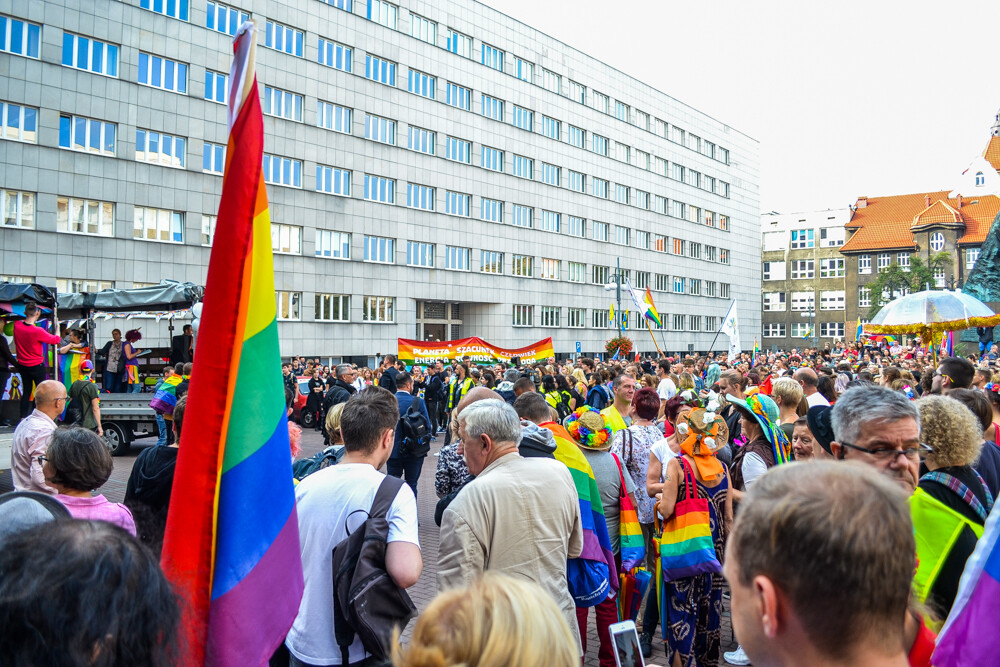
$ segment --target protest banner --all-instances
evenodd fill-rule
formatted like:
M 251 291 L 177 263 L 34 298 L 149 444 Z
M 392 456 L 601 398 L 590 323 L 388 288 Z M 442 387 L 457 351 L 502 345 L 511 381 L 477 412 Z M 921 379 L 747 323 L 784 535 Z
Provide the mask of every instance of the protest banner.
M 519 357 L 522 364 L 544 363 L 547 358 L 554 356 L 552 337 L 546 338 L 522 348 L 501 348 L 476 337 L 472 337 L 449 341 L 423 341 L 398 338 L 398 348 L 397 357 L 408 365 L 424 365 L 435 360 L 450 361 L 459 360 L 468 355 L 472 361 L 479 363 L 495 363 L 500 362 L 509 363 L 512 357 Z

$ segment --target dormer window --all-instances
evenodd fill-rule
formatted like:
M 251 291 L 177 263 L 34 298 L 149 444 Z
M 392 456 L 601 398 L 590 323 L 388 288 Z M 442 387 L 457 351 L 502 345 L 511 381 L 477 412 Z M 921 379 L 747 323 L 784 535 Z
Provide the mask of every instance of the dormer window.
M 930 237 L 930 247 L 934 252 L 938 252 L 942 251 L 945 245 L 945 238 L 943 234 L 939 232 L 934 232 Z
M 985 174 L 981 171 L 976 173 L 975 180 L 975 184 L 978 188 L 985 185 Z

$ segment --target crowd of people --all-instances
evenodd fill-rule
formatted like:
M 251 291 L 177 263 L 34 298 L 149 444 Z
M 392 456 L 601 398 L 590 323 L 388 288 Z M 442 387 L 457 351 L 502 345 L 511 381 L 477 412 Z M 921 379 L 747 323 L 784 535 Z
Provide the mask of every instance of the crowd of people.
M 935 365 L 917 346 L 838 346 L 753 355 L 688 355 L 621 362 L 582 358 L 525 365 L 454 360 L 412 367 L 388 354 L 374 370 L 345 364 L 328 367 L 296 357 L 283 367 L 289 409 L 298 397 L 300 376 L 310 377 L 306 409 L 340 454 L 296 479 L 295 491 L 304 582 L 303 599 L 280 652 L 291 665 L 572 665 L 594 650 L 602 667 L 616 664 L 609 626 L 621 619 L 616 595 L 624 576 L 656 571 L 636 619 L 645 656 L 661 641 L 670 666 L 740 665 L 887 664 L 930 666 L 937 632 L 955 603 L 962 574 L 1000 490 L 1000 384 L 994 347 L 972 358 L 944 357 Z M 157 390 L 170 437 L 143 451 L 133 468 L 122 505 L 95 494 L 111 474 L 111 457 L 92 427 L 56 428 L 69 394 L 61 383 L 42 381 L 35 390 L 35 408 L 16 430 L 12 466 L 18 502 L 0 501 L 0 617 L 7 626 L 0 652 L 38 664 L 55 651 L 100 657 L 80 664 L 170 664 L 177 654 L 178 604 L 154 561 L 161 547 L 178 450 L 198 436 L 181 437 L 187 397 L 177 389 L 192 372 L 180 367 L 180 379 L 163 378 Z M 438 598 L 421 614 L 405 647 L 395 641 L 383 660 L 357 635 L 348 646 L 338 642 L 332 562 L 335 548 L 355 529 L 354 517 L 369 512 L 387 476 L 401 479 L 386 507 L 385 572 L 400 591 L 415 585 L 424 569 L 416 498 L 422 468 L 435 452 Z M 113 607 L 124 619 L 101 630 L 92 610 L 68 621 L 77 604 L 68 591 L 91 585 L 97 609 L 142 585 L 143 605 Z M 64 609 L 54 610 L 36 582 L 38 571 L 64 583 Z M 727 595 L 738 648 L 723 655 L 721 630 Z M 16 554 L 60 553 L 21 577 Z M 586 631 L 593 607 L 599 646 L 588 646 Z M 83 572 L 102 571 L 119 584 L 84 580 Z M 25 516 L 46 526 L 24 532 Z M 291 423 L 293 459 L 301 431 Z M 694 525 L 699 543 L 678 536 Z M 59 632 L 75 621 L 79 632 Z

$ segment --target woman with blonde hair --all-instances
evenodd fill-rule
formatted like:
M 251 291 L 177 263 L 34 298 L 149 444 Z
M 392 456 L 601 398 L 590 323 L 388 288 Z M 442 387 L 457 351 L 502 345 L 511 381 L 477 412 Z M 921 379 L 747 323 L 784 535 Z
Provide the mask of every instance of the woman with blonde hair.
M 690 372 L 683 372 L 679 378 L 679 383 L 676 385 L 679 392 L 687 389 L 692 390 L 696 390 L 696 385 L 694 377 Z
M 394 667 L 446 667 L 459 664 L 468 667 L 485 667 L 515 665 L 519 667 L 577 667 L 581 664 L 576 642 L 560 609 L 541 587 L 530 581 L 487 571 L 483 576 L 466 587 L 447 590 L 439 594 L 418 618 L 409 643 L 404 650 L 399 644 L 397 630 L 392 663 Z
M 333 407 L 327 412 L 324 426 L 329 439 L 329 445 L 343 444 L 343 438 L 340 429 L 342 412 L 346 403 L 340 403 Z

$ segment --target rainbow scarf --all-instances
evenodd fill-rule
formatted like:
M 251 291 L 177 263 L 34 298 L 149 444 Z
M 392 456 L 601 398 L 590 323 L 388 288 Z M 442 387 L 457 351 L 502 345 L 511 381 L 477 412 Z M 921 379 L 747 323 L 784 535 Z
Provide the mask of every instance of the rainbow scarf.
M 776 465 L 792 462 L 791 445 L 784 431 L 772 420 L 768 416 L 758 394 L 754 394 L 747 397 L 747 405 L 759 418 L 758 423 L 763 427 L 764 435 L 772 445 Z
M 553 421 L 539 425 L 553 432 L 556 445 L 554 457 L 569 468 L 578 495 L 584 534 L 583 549 L 578 559 L 570 560 L 588 560 L 606 564 L 611 587 L 617 592 L 619 583 L 616 570 L 616 566 L 599 490 L 590 465 L 565 428 Z
M 172 416 L 174 408 L 177 402 L 176 390 L 178 385 L 183 381 L 183 376 L 175 373 L 163 381 L 148 405 L 160 414 L 168 417 Z
M 191 377 L 186 419 L 199 427 L 197 446 L 179 448 L 172 497 L 185 501 L 170 503 L 161 564 L 182 600 L 185 655 L 177 662 L 186 665 L 240 666 L 265 664 L 285 637 L 299 609 L 304 588 L 277 326 L 268 204 L 262 169 L 264 128 L 251 48 L 258 30 L 247 21 L 238 30 L 234 45 L 236 56 L 230 75 L 229 140 L 215 235 L 208 271 L 199 336 L 212 341 L 212 354 L 196 356 L 197 371 Z

